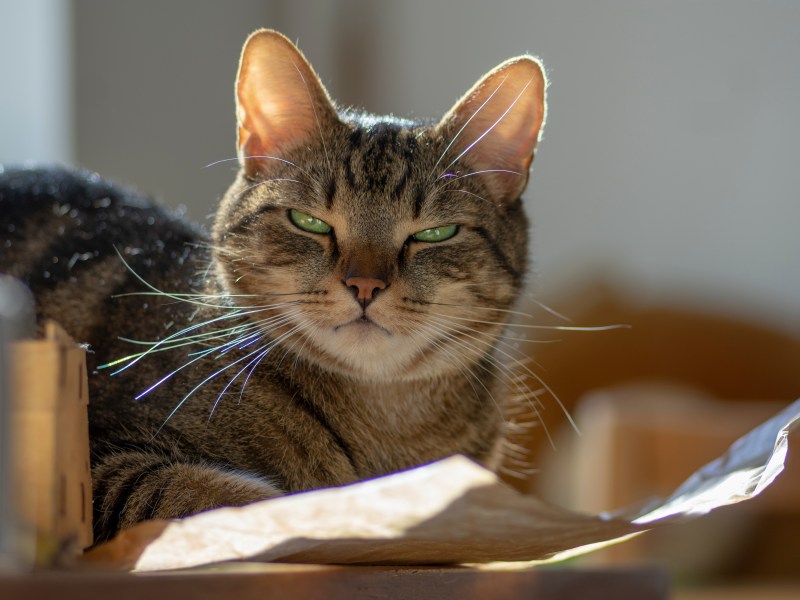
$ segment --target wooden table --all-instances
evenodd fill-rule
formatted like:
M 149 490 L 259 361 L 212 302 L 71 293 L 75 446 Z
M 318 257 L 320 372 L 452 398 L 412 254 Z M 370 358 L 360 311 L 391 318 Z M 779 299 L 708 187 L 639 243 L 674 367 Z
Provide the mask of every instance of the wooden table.
M 321 598 L 329 600 L 350 600 L 355 598 L 420 600 L 454 598 L 458 600 L 520 598 L 543 600 L 605 599 L 622 600 L 667 600 L 669 591 L 669 577 L 664 571 L 653 568 L 605 570 L 532 569 L 499 571 L 489 571 L 471 568 L 403 568 L 335 566 L 234 564 L 211 570 L 139 575 L 102 572 L 58 571 L 0 575 L 0 600 L 51 600 L 203 600 L 215 598 L 229 598 L 239 600 L 275 598 L 298 600 Z

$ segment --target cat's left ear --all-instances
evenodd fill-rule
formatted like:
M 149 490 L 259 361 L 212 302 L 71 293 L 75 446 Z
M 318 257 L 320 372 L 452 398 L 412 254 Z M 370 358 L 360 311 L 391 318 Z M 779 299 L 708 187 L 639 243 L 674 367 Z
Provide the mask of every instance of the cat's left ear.
M 299 50 L 283 35 L 275 31 L 263 29 L 255 32 L 246 41 L 242 52 L 236 86 L 238 137 L 238 157 L 247 174 L 252 176 L 262 173 L 292 149 L 317 142 L 324 131 L 337 116 L 330 97 L 311 66 Z
M 456 164 L 466 164 L 473 173 L 482 172 L 478 175 L 486 183 L 493 198 L 500 203 L 510 202 L 519 198 L 527 183 L 529 170 L 546 115 L 545 91 L 547 83 L 542 64 L 537 58 L 526 55 L 506 61 L 485 75 L 444 117 L 437 126 L 440 133 L 450 145 L 442 164 L 443 170 L 452 172 Z

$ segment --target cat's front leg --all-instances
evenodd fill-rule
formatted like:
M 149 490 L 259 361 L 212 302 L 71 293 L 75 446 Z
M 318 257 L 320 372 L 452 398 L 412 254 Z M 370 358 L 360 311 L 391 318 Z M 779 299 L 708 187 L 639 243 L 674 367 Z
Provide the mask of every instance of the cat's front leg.
M 118 531 L 145 520 L 163 518 L 179 518 L 221 506 L 238 506 L 282 495 L 284 491 L 265 479 L 240 471 L 229 469 L 199 460 L 188 460 L 146 451 L 125 451 L 104 457 L 93 466 L 93 491 L 95 543 L 111 538 Z

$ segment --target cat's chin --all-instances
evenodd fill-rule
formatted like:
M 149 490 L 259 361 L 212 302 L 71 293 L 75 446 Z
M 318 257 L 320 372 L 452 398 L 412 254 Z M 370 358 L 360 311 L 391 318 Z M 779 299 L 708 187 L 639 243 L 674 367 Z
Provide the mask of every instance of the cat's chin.
M 414 373 L 420 347 L 405 335 L 395 334 L 371 319 L 360 317 L 334 327 L 326 331 L 317 330 L 314 336 L 314 345 L 319 352 L 314 352 L 316 360 L 327 368 L 358 377 L 369 379 L 404 378 L 418 376 Z

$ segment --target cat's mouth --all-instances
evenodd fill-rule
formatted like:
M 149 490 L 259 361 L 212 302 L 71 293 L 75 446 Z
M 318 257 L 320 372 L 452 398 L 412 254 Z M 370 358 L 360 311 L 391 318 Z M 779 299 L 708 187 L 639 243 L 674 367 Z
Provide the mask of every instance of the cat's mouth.
M 346 328 L 349 329 L 379 330 L 388 335 L 392 335 L 390 331 L 377 323 L 364 314 L 361 315 L 361 316 L 347 322 L 334 327 L 334 331 L 339 331 Z

